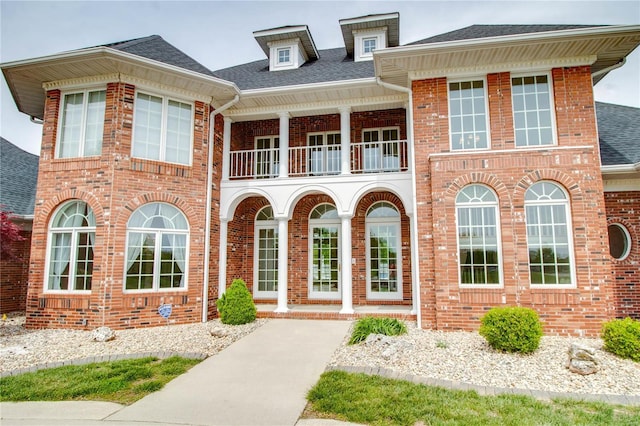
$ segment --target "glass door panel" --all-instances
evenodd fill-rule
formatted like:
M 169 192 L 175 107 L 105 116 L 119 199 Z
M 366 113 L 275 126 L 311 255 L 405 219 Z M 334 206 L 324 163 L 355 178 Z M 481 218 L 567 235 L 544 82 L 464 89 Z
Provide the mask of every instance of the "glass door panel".
M 339 247 L 339 225 L 328 224 L 324 225 L 316 225 L 312 227 L 311 268 L 312 276 L 310 286 L 310 298 L 340 299 L 340 284 L 340 277 L 339 262 L 340 258 Z

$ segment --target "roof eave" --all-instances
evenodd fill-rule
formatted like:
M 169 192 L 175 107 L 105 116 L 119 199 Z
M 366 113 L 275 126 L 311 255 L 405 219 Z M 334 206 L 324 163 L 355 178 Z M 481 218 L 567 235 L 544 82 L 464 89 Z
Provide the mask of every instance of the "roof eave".
M 0 66 L 18 108 L 22 112 L 30 116 L 42 119 L 44 114 L 44 103 L 45 97 L 43 85 L 48 82 L 101 75 L 120 73 L 124 64 L 130 67 L 135 71 L 139 72 L 141 77 L 149 71 L 153 71 L 164 76 L 171 76 L 173 82 L 196 83 L 201 87 L 205 88 L 203 95 L 209 96 L 223 103 L 240 92 L 235 84 L 216 77 L 210 76 L 169 64 L 102 46 L 92 48 L 67 52 L 41 57 L 4 63 Z M 83 65 L 82 71 L 68 69 L 69 64 Z

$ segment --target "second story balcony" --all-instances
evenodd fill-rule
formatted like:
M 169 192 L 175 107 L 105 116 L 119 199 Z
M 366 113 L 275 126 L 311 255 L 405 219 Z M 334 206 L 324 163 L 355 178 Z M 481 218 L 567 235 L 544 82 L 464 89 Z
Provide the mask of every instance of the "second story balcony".
M 288 148 L 287 164 L 283 165 L 281 161 L 281 150 L 277 147 L 264 149 L 230 151 L 229 166 L 229 180 L 252 179 L 270 179 L 280 177 L 303 177 L 326 176 L 345 174 L 368 174 L 398 172 L 406 172 L 409 168 L 408 140 L 394 140 L 390 141 L 362 142 L 349 144 L 348 165 L 343 167 L 343 155 L 341 145 L 308 146 Z M 288 166 L 286 170 L 281 169 Z

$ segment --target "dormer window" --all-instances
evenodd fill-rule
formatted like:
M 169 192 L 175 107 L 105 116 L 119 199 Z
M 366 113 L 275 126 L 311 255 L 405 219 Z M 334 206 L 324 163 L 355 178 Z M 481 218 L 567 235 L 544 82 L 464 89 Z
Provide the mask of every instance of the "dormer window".
M 359 32 L 361 31 L 354 31 L 355 50 L 354 55 L 354 60 L 356 61 L 373 60 L 373 51 L 380 48 L 386 47 L 386 36 L 387 28 L 381 28 L 373 31 Z
M 286 47 L 284 48 L 278 48 L 277 51 L 277 57 L 278 57 L 277 61 L 278 65 L 287 65 L 291 64 L 291 49 L 290 47 Z
M 254 36 L 256 40 L 269 59 L 269 71 L 275 71 L 296 69 L 302 66 L 305 62 L 318 59 L 318 53 L 310 33 L 307 26 L 289 26 L 254 32 Z

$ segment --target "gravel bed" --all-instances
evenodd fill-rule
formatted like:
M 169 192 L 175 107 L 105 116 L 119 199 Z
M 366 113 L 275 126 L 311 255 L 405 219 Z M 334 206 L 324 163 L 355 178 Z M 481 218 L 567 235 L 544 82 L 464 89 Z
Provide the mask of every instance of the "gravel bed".
M 602 340 L 596 339 L 543 336 L 538 351 L 530 355 L 507 354 L 492 350 L 481 336 L 472 332 L 446 332 L 417 329 L 413 323 L 407 323 L 407 335 L 390 338 L 390 343 L 348 345 L 349 332 L 335 352 L 328 365 L 338 367 L 369 367 L 390 369 L 398 373 L 484 386 L 591 394 L 608 394 L 640 396 L 640 363 L 618 358 L 602 349 Z M 117 330 L 115 339 L 108 342 L 94 342 L 91 331 L 64 330 L 60 329 L 28 330 L 24 329 L 24 317 L 17 316 L 0 322 L 0 373 L 51 363 L 101 356 L 158 352 L 199 353 L 208 356 L 216 354 L 229 345 L 264 324 L 268 319 L 259 319 L 253 323 L 241 326 L 227 326 L 216 320 L 204 323 L 124 330 Z M 566 367 L 568 349 L 572 342 L 595 348 L 600 370 L 595 374 L 584 376 L 570 372 Z M 211 336 L 211 330 L 224 330 L 222 337 Z
M 376 343 L 348 345 L 348 336 L 333 355 L 330 366 L 382 367 L 399 373 L 484 386 L 589 394 L 640 395 L 640 363 L 618 358 L 602 349 L 603 343 L 601 339 L 543 336 L 538 350 L 532 355 L 509 354 L 494 351 L 478 333 L 468 332 L 443 332 L 417 329 L 414 324 L 407 324 L 408 334 L 391 338 L 391 344 Z M 597 373 L 585 376 L 573 373 L 566 368 L 568 356 L 567 351 L 572 343 L 578 343 L 595 349 L 599 369 Z
M 203 323 L 122 330 L 115 330 L 116 339 L 106 342 L 97 342 L 92 339 L 92 331 L 69 330 L 59 329 L 28 330 L 24 329 L 24 316 L 17 316 L 0 321 L 0 373 L 51 363 L 111 355 L 121 355 L 157 352 L 195 353 L 207 356 L 214 355 L 235 341 L 248 334 L 269 320 L 259 319 L 252 323 L 238 326 L 223 325 L 218 319 Z M 224 337 L 211 336 L 211 330 L 223 330 Z

